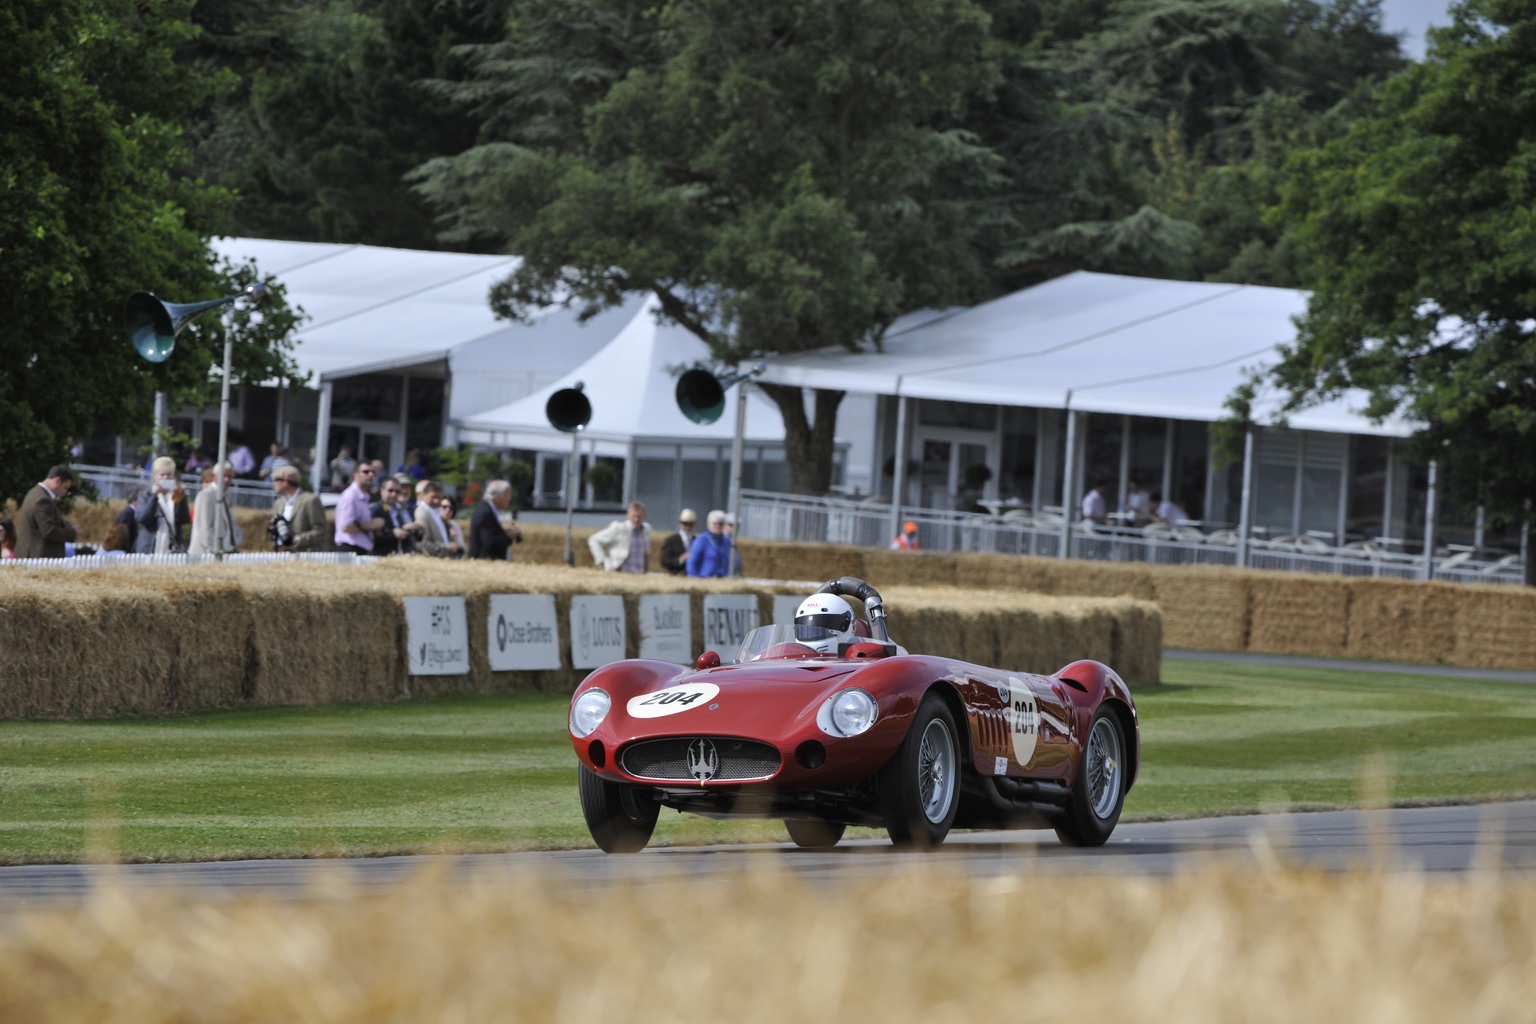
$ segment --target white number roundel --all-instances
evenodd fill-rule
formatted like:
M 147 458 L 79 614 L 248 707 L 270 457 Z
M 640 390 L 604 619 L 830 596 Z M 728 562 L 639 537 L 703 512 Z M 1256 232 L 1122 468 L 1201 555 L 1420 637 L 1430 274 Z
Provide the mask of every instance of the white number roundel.
M 678 713 L 692 708 L 706 706 L 719 692 L 719 686 L 712 683 L 688 683 L 633 697 L 627 702 L 626 709 L 630 716 L 636 718 L 656 718 Z
M 1039 709 L 1032 693 L 1027 686 L 1010 678 L 1012 684 L 1007 716 L 1009 722 L 1015 759 L 1020 768 L 1027 767 L 1035 752 L 1040 722 Z

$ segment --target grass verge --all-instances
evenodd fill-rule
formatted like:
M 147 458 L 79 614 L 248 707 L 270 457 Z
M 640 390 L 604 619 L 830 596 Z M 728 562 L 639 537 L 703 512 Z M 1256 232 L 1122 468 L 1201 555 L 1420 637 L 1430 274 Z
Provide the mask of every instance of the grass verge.
M 575 763 L 564 734 L 566 699 L 557 695 L 502 698 L 452 698 L 420 703 L 234 712 L 124 721 L 0 723 L 0 862 L 198 860 L 585 847 L 591 845 L 576 802 Z M 1137 690 L 1143 745 L 1142 774 L 1125 807 L 1127 821 L 1291 808 L 1322 809 L 1373 803 L 1467 802 L 1536 795 L 1536 686 L 1432 677 L 1168 659 L 1162 684 Z M 783 840 L 779 823 L 726 823 L 667 813 L 657 829 L 656 844 Z

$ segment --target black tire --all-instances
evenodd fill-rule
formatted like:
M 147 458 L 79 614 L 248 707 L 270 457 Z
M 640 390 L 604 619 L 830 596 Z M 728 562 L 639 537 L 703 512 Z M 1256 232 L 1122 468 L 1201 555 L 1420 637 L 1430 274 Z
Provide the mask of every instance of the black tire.
M 845 823 L 820 820 L 787 819 L 784 823 L 791 839 L 797 847 L 808 849 L 828 849 L 836 846 L 843 836 L 846 829 Z
M 1126 748 L 1123 731 L 1118 718 L 1110 709 L 1101 706 L 1091 722 L 1081 764 L 1063 815 L 1055 825 L 1055 831 L 1064 844 L 1079 847 L 1103 846 L 1113 832 L 1122 811 L 1125 794 L 1125 764 Z
M 889 764 L 877 775 L 877 788 L 886 830 L 894 845 L 925 850 L 942 844 L 955 818 L 959 802 L 960 745 L 953 717 L 941 696 L 930 693 L 922 702 L 905 739 Z
M 597 846 L 606 853 L 633 853 L 644 849 L 653 833 L 661 807 L 645 788 L 607 782 L 580 764 L 578 786 L 583 814 L 592 837 Z

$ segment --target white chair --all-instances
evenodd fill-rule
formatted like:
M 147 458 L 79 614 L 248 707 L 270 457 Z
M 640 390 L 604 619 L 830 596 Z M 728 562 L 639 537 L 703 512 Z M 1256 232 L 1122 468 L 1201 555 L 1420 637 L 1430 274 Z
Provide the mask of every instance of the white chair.
M 1207 537 L 1197 528 L 1190 526 L 1175 526 L 1172 531 L 1173 538 L 1180 541 L 1195 543 L 1204 543 Z
M 1217 530 L 1206 536 L 1205 541 L 1208 545 L 1235 547 L 1239 541 L 1237 531 L 1230 529 Z
M 1519 561 L 1519 554 L 1510 554 L 1504 556 L 1480 570 L 1484 574 L 1496 574 L 1516 566 Z

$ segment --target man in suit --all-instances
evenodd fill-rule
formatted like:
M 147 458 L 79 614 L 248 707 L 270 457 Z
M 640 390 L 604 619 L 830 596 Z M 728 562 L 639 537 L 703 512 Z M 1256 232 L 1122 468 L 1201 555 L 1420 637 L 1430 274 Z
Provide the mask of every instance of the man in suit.
M 15 558 L 64 558 L 66 553 L 65 543 L 76 540 L 76 529 L 64 519 L 57 505 L 58 500 L 64 497 L 72 487 L 74 480 L 72 471 L 66 466 L 58 465 L 49 469 L 47 477 L 28 492 L 15 521 L 17 532 Z
M 301 476 L 297 468 L 291 465 L 284 465 L 271 470 L 273 489 L 276 495 L 272 514 L 283 517 L 289 524 L 289 543 L 285 545 L 274 544 L 274 550 L 288 552 L 331 551 L 332 528 L 328 522 L 324 508 L 318 496 L 311 492 L 303 491 L 300 486 Z
M 421 552 L 433 557 L 452 558 L 461 558 L 464 554 L 462 546 L 450 533 L 441 513 L 442 490 L 440 485 L 430 480 L 423 480 L 417 487 L 417 501 L 414 520 L 424 528 L 417 546 Z
M 660 556 L 663 567 L 673 575 L 685 575 L 687 557 L 697 519 L 696 513 L 691 508 L 684 508 L 680 514 L 678 531 L 670 536 L 664 541 Z
M 380 486 L 380 500 L 371 504 L 370 513 L 376 519 L 383 519 L 384 525 L 374 535 L 373 553 L 377 555 L 406 554 L 416 553 L 416 541 L 422 533 L 422 529 L 405 510 L 402 493 L 402 483 L 391 477 L 385 477 Z
M 509 507 L 511 500 L 511 484 L 505 480 L 493 480 L 486 487 L 486 497 L 473 512 L 469 541 L 471 558 L 493 560 L 507 560 L 512 544 L 523 539 L 520 528 L 515 522 L 503 527 L 499 515 Z

